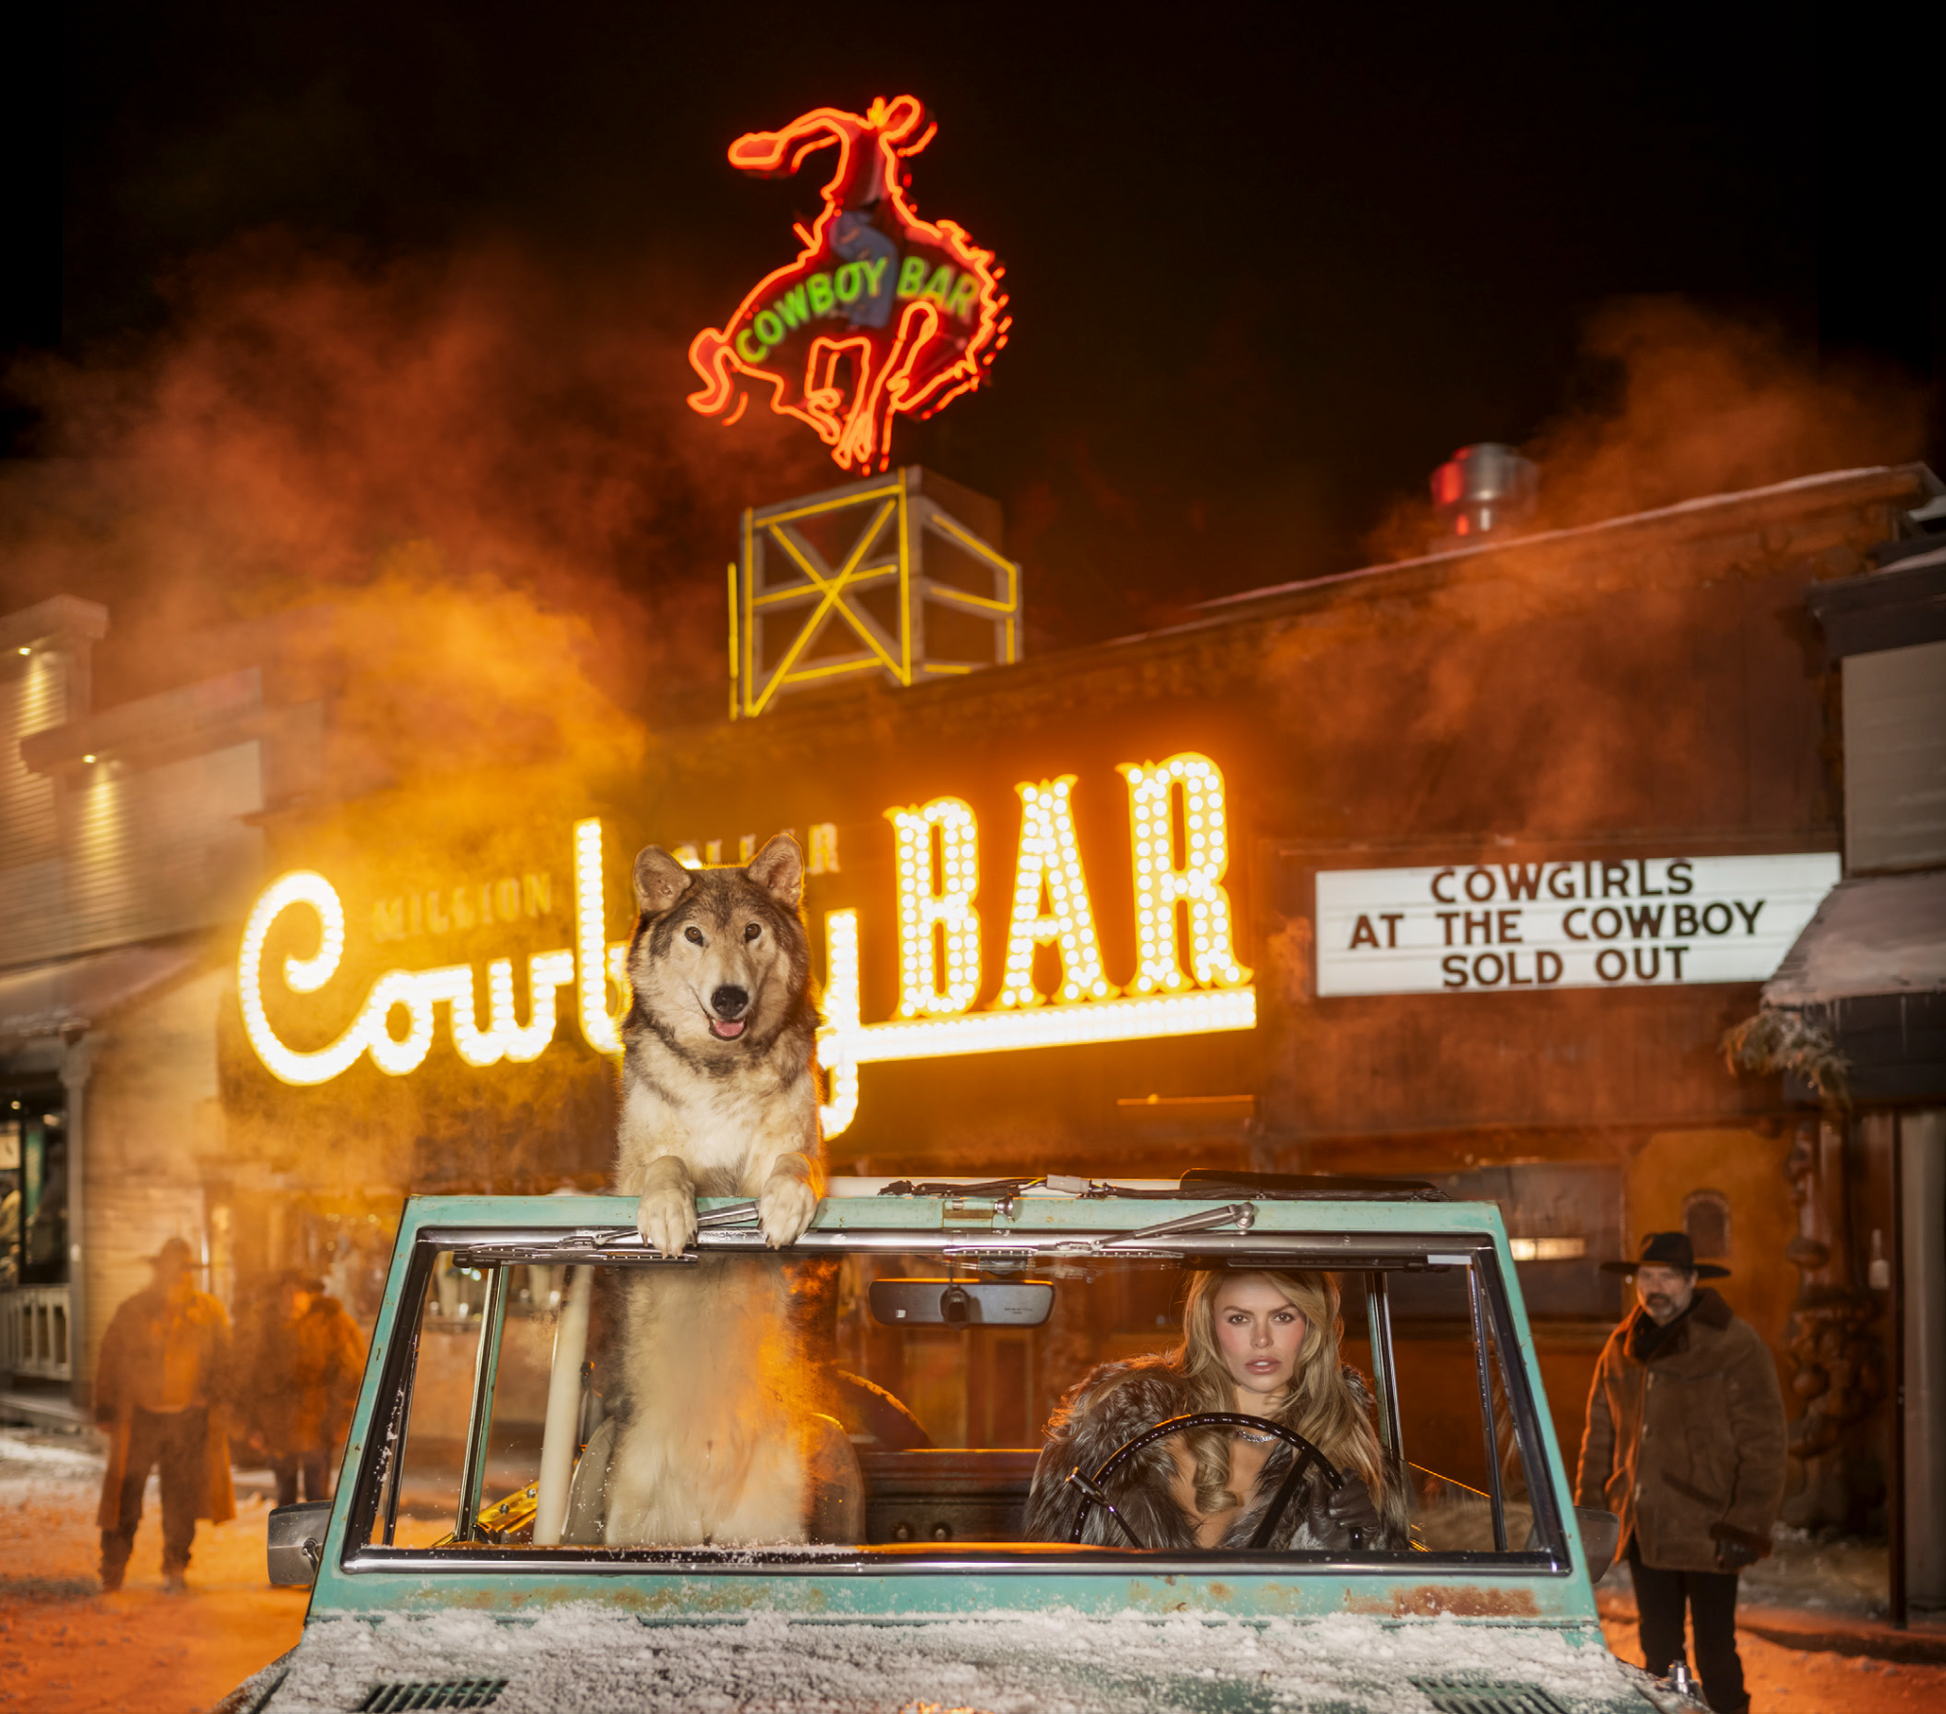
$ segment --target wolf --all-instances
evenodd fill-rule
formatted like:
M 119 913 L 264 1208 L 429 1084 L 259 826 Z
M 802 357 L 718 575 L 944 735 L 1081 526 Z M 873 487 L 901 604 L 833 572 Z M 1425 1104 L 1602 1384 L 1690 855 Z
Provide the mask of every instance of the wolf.
M 801 904 L 803 857 L 794 839 L 779 834 L 744 868 L 687 869 L 660 847 L 648 847 L 636 857 L 634 883 L 639 915 L 627 962 L 634 1000 L 621 1028 L 624 1056 L 616 1177 L 618 1191 L 639 1196 L 637 1226 L 645 1242 L 674 1257 L 695 1237 L 697 1194 L 755 1197 L 764 1238 L 773 1248 L 795 1241 L 814 1216 L 823 1182 L 814 1047 L 818 1018 Z
M 755 1197 L 763 1239 L 774 1249 L 794 1242 L 814 1218 L 823 1185 L 814 1037 L 819 1021 L 801 902 L 804 862 L 795 840 L 780 834 L 743 867 L 688 869 L 658 846 L 640 852 L 633 871 L 638 918 L 627 962 L 634 999 L 620 1029 L 624 1045 L 615 1185 L 637 1199 L 637 1226 L 646 1244 L 673 1258 L 695 1237 L 697 1195 Z M 612 1544 L 805 1540 L 812 1427 L 804 1366 L 792 1330 L 789 1281 L 780 1259 L 708 1256 L 679 1270 L 644 1269 L 630 1282 L 621 1333 L 627 1405 L 608 1479 L 606 1538 Z

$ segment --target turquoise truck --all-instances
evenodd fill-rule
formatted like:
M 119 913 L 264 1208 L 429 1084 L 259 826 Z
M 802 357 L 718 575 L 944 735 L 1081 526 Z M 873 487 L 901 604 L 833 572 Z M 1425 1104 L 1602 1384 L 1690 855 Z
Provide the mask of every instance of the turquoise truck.
M 272 1513 L 271 1578 L 312 1588 L 302 1641 L 229 1698 L 231 1714 L 419 1708 L 908 1711 L 912 1714 L 1261 1710 L 1266 1714 L 1666 1714 L 1701 1708 L 1682 1679 L 1653 1681 L 1605 1647 L 1592 1587 L 1617 1550 L 1613 1515 L 1577 1509 L 1549 1416 L 1509 1243 L 1496 1206 L 1447 1201 L 1432 1187 L 1201 1172 L 1171 1183 L 1050 1177 L 981 1183 L 834 1180 L 809 1230 L 784 1252 L 765 1250 L 751 1204 L 704 1199 L 695 1245 L 676 1258 L 646 1248 L 624 1197 L 418 1197 L 407 1203 L 334 1501 Z M 1050 1410 L 1098 1363 L 1168 1350 L 1178 1338 L 1186 1280 L 1211 1269 L 1327 1275 L 1342 1307 L 1342 1361 L 1363 1377 L 1388 1476 L 1406 1495 L 1410 1538 L 1327 1549 L 1169 1548 L 1133 1538 L 1027 1540 L 1024 1520 Z M 623 1362 L 635 1294 L 708 1268 L 729 1283 L 782 1278 L 776 1336 L 806 1380 L 818 1482 L 797 1540 L 617 1540 L 611 1503 L 636 1388 L 685 1400 L 682 1361 L 657 1369 L 653 1337 Z M 1092 1503 L 1112 1510 L 1130 1461 L 1068 1473 Z M 1340 1475 L 1313 1450 L 1303 1481 Z M 1196 1428 L 1187 1418 L 1153 1425 L 1162 1437 Z

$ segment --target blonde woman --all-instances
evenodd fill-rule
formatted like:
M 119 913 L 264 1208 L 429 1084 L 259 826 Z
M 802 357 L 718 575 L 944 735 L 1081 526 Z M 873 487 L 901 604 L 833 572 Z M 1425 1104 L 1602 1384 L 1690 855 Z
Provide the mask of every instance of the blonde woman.
M 1171 1353 L 1099 1365 L 1065 1398 L 1050 1421 L 1027 1504 L 1026 1535 L 1035 1540 L 1069 1541 L 1082 1494 L 1066 1479 L 1077 1466 L 1086 1477 L 1141 1431 L 1166 1420 L 1198 1412 L 1231 1412 L 1279 1424 L 1308 1439 L 1346 1478 L 1335 1494 L 1321 1475 L 1311 1474 L 1286 1506 L 1268 1548 L 1348 1551 L 1356 1542 L 1365 1549 L 1403 1549 L 1408 1543 L 1404 1495 L 1388 1478 L 1364 1380 L 1339 1362 L 1342 1332 L 1336 1283 L 1326 1273 L 1212 1271 L 1195 1275 L 1185 1303 L 1182 1343 Z M 1162 1437 L 1131 1457 L 1108 1483 L 1110 1499 L 1134 1538 L 1145 1548 L 1247 1548 L 1294 1458 L 1292 1446 L 1267 1430 L 1214 1426 Z M 1084 1541 L 1126 1546 L 1128 1538 L 1103 1506 L 1091 1508 Z

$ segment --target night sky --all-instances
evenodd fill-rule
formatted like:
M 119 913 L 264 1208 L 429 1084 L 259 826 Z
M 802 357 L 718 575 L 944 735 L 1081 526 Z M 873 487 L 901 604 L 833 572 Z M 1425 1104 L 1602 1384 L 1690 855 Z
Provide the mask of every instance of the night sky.
M 1924 199 L 1916 104 L 1866 23 L 1801 5 L 1169 8 L 591 3 L 81 4 L 64 7 L 65 39 L 15 59 L 10 86 L 16 242 L 10 244 L 4 344 L 87 358 L 165 329 L 158 278 L 265 225 L 383 259 L 500 242 L 568 273 L 659 260 L 678 267 L 722 318 L 759 273 L 789 255 L 788 218 L 814 208 L 816 179 L 766 184 L 740 177 L 723 160 L 730 139 L 824 103 L 861 108 L 874 94 L 918 93 L 942 127 L 913 170 L 916 207 L 958 220 L 1007 264 L 1017 330 L 990 388 L 908 435 L 897 452 L 1001 497 L 1035 585 L 1042 634 L 1056 643 L 1139 628 L 1191 596 L 1359 564 L 1375 522 L 1462 442 L 1529 439 L 1564 412 L 1597 407 L 1613 376 L 1582 352 L 1588 317 L 1619 299 L 1661 293 L 1772 331 L 1807 366 L 1860 363 L 1928 385 L 1935 377 L 1941 296 L 1911 214 Z M 698 528 L 697 563 L 720 567 L 728 518 Z M 41 425 L 18 404 L 9 419 L 16 454 L 33 455 Z

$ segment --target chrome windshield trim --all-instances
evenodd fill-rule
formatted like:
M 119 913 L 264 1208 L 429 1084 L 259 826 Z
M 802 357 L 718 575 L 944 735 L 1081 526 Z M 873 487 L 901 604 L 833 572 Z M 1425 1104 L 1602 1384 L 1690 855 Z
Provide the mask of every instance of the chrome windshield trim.
M 567 1569 L 585 1575 L 894 1576 L 929 1574 L 1040 1574 L 1166 1577 L 1331 1575 L 1398 1578 L 1433 1571 L 1471 1576 L 1568 1576 L 1572 1566 L 1544 1551 L 1489 1553 L 1469 1550 L 1439 1553 L 1402 1551 L 1348 1558 L 1330 1552 L 1167 1554 L 1128 1549 L 1072 1548 L 1031 1544 L 1020 1550 L 999 1544 L 987 1551 L 919 1552 L 882 1547 L 865 1551 L 843 1548 L 766 1553 L 761 1549 L 709 1551 L 603 1547 L 426 1549 L 367 1547 L 340 1559 L 340 1570 L 355 1575 L 491 1574 L 498 1577 L 523 1570 L 552 1577 Z
M 1572 1570 L 1550 1489 L 1535 1511 L 1538 1533 L 1553 1544 L 1530 1551 L 1361 1554 L 1353 1560 L 1324 1553 L 1172 1555 L 1166 1559 L 1135 1550 L 997 1545 L 986 1551 L 918 1552 L 888 1544 L 865 1549 L 787 1550 L 766 1558 L 761 1551 L 586 1547 L 506 1548 L 469 1544 L 436 1550 L 389 1547 L 377 1539 L 382 1500 L 395 1508 L 402 1436 L 388 1436 L 377 1422 L 359 1459 L 353 1502 L 336 1565 L 347 1574 L 559 1573 L 614 1575 L 893 1576 L 955 1573 L 1180 1576 L 1452 1576 L 1568 1576 Z M 1517 1350 L 1493 1237 L 1489 1231 L 1265 1230 L 1237 1219 L 1237 1205 L 1225 1205 L 1169 1222 L 1019 1230 L 968 1224 L 814 1228 L 780 1253 L 786 1256 L 863 1254 L 936 1256 L 1005 1273 L 1071 1263 L 1153 1262 L 1301 1267 L 1383 1273 L 1464 1267 L 1490 1276 L 1469 1283 L 1476 1317 L 1484 1310 L 1502 1350 Z M 657 1267 L 695 1265 L 706 1255 L 762 1249 L 762 1234 L 755 1227 L 704 1225 L 694 1248 L 672 1258 L 648 1247 L 633 1227 L 592 1223 L 507 1226 L 460 1219 L 417 1227 L 401 1295 L 416 1302 L 425 1295 L 432 1255 L 443 1250 L 475 1266 L 590 1264 Z M 415 1332 L 386 1351 L 381 1389 L 393 1429 L 403 1430 L 418 1342 Z M 1537 1430 L 1539 1403 L 1521 1366 L 1513 1366 L 1509 1400 L 1524 1457 L 1547 1469 Z M 711 1211 L 730 1219 L 748 1219 L 747 1205 Z
M 1388 1233 L 1281 1230 L 1215 1231 L 1206 1224 L 1235 1224 L 1236 1216 L 1228 1210 L 1215 1210 L 1190 1222 L 1164 1222 L 1166 1228 L 1021 1230 L 927 1226 L 812 1229 L 784 1249 L 785 1254 L 852 1253 L 941 1253 L 974 1261 L 984 1256 L 1017 1261 L 1076 1259 L 1173 1260 L 1189 1255 L 1270 1255 L 1300 1257 L 1308 1264 L 1336 1269 L 1463 1266 L 1477 1250 L 1493 1245 L 1488 1233 Z M 703 1227 L 693 1249 L 669 1258 L 645 1243 L 633 1227 L 520 1228 L 430 1225 L 420 1229 L 419 1240 L 490 1263 L 630 1262 L 665 1266 L 696 1262 L 702 1254 L 746 1252 L 765 1248 L 761 1232 L 753 1227 Z

